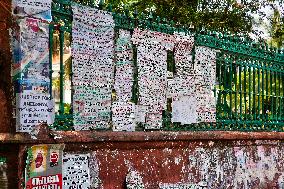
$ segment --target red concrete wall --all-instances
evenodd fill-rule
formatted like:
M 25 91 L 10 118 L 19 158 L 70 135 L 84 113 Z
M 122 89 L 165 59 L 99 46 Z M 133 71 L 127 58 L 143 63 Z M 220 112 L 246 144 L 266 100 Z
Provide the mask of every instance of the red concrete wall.
M 0 3 L 0 132 L 11 132 L 15 131 L 15 127 L 13 128 L 11 127 L 12 113 L 12 101 L 13 97 L 11 89 L 12 89 L 11 74 L 11 55 L 10 46 L 9 30 L 12 26 L 11 5 L 11 0 L 1 0 Z
M 280 141 L 266 141 L 262 140 L 252 141 L 213 141 L 188 141 L 140 143 L 120 143 L 110 147 L 106 142 L 105 146 L 97 146 L 101 149 L 96 149 L 96 144 L 76 145 L 67 146 L 66 150 L 71 152 L 82 153 L 90 152 L 94 163 L 98 165 L 98 170 L 91 170 L 95 176 L 98 171 L 99 177 L 100 187 L 106 189 L 112 189 L 116 188 L 121 189 L 125 188 L 125 178 L 130 168 L 132 168 L 141 174 L 146 188 L 151 189 L 159 188 L 159 184 L 164 183 L 186 183 L 190 186 L 205 186 L 210 189 L 225 188 L 248 189 L 260 189 L 277 188 L 282 189 L 284 186 L 284 144 Z M 91 166 L 96 168 L 96 165 Z
M 125 184 L 126 176 L 130 170 L 136 170 L 141 176 L 146 189 L 156 189 L 161 185 L 166 186 L 172 184 L 180 184 L 187 185 L 187 188 L 234 189 L 282 189 L 284 186 L 284 133 L 260 133 L 224 132 L 137 132 L 131 133 L 115 132 L 54 132 L 50 135 L 55 137 L 39 136 L 41 141 L 34 141 L 25 137 L 16 135 L 12 141 L 15 143 L 18 139 L 27 145 L 22 145 L 21 149 L 34 143 L 65 143 L 65 147 L 64 152 L 72 154 L 90 154 L 90 160 L 89 164 L 92 181 L 93 186 L 99 186 L 92 188 L 107 189 L 122 189 L 126 188 Z M 22 150 L 19 155 L 19 178 L 22 174 L 25 166 L 25 155 L 26 151 Z

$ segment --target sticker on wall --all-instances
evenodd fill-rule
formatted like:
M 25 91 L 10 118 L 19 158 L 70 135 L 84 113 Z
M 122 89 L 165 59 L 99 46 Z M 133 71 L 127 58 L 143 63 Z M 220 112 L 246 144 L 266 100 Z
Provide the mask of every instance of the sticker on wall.
M 73 60 L 72 64 L 74 93 L 73 98 L 74 126 L 75 130 L 106 129 L 110 127 L 111 111 L 111 98 L 114 79 L 114 21 L 112 15 L 107 12 L 84 6 L 74 3 L 72 6 L 73 14 L 72 37 L 72 54 Z
M 146 117 L 145 129 L 160 129 L 162 125 L 162 110 L 166 107 L 167 79 L 167 50 L 173 50 L 175 41 L 175 39 L 173 36 L 157 32 L 144 31 L 135 28 L 132 38 L 133 43 L 137 45 L 137 55 L 138 75 L 139 97 L 138 101 L 138 105 L 147 106 L 148 110 Z
M 28 153 L 26 169 L 25 174 L 26 172 L 26 189 L 43 188 L 62 188 L 62 153 L 65 145 L 59 144 L 55 144 L 53 145 L 39 145 L 33 146 L 29 148 Z
M 185 183 L 174 183 L 176 184 L 170 183 L 160 183 L 159 185 L 159 189 L 205 189 L 209 188 L 205 185 L 200 184 L 199 186 L 199 184 Z
M 89 161 L 90 155 L 88 154 L 64 154 L 63 159 L 63 189 L 78 188 L 86 189 L 90 189 L 90 178 Z
M 145 187 L 143 182 L 142 177 L 139 172 L 133 170 L 129 171 L 129 172 L 126 177 L 126 188 L 129 189 L 144 189 Z

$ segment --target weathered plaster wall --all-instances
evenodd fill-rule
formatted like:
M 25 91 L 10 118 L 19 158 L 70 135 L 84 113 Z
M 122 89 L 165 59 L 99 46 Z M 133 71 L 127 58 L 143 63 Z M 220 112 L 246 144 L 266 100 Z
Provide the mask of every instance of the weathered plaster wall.
M 11 186 L 17 182 L 18 188 L 22 188 L 21 183 L 18 182 L 15 175 L 18 165 L 18 180 L 22 180 L 22 177 L 25 166 L 27 147 L 40 143 L 44 144 L 61 143 L 65 144 L 64 154 L 84 154 L 88 156 L 89 166 L 91 178 L 92 188 L 107 189 L 126 189 L 126 176 L 139 175 L 146 189 L 166 188 L 177 189 L 185 188 L 234 189 L 284 189 L 284 133 L 272 133 L 262 132 L 254 133 L 213 131 L 211 132 L 135 132 L 131 133 L 123 132 L 76 132 L 72 131 L 68 132 L 53 132 L 49 133 L 40 129 L 39 136 L 40 140 L 31 139 L 29 135 L 25 134 L 7 135 L 0 135 L 0 141 L 5 143 L 10 142 L 17 146 L 17 143 L 26 143 L 20 145 L 18 155 L 16 147 L 11 148 L 9 151 L 5 152 L 9 162 L 16 162 L 11 164 L 7 174 Z
M 90 166 L 92 184 L 98 188 L 110 189 L 117 188 L 125 188 L 125 181 L 127 173 L 131 170 L 137 171 L 140 175 L 146 188 L 152 189 L 159 188 L 170 188 L 171 184 L 175 184 L 176 188 L 200 188 L 221 189 L 225 188 L 248 189 L 262 189 L 271 188 L 280 189 L 284 188 L 284 142 L 277 140 L 244 140 L 232 141 L 201 140 L 197 141 L 175 141 L 129 142 L 125 142 L 97 144 L 93 143 L 67 145 L 65 151 L 78 154 L 91 153 Z
M 3 132 L 10 132 L 14 130 L 11 126 L 12 110 L 12 93 L 11 88 L 12 90 L 11 73 L 11 53 L 9 43 L 10 45 L 9 28 L 10 28 L 12 24 L 11 9 L 11 0 L 1 0 L 0 9 L 0 82 L 0 133 Z
M 156 142 L 144 149 L 144 143 L 132 145 L 134 149 L 128 149 L 129 143 L 121 144 L 127 148 L 113 149 L 108 148 L 95 150 L 91 152 L 91 158 L 96 160 L 91 162 L 92 167 L 97 167 L 98 170 L 91 170 L 92 175 L 99 175 L 96 181 L 100 183 L 101 188 L 124 188 L 124 180 L 129 170 L 133 169 L 141 174 L 145 187 L 150 189 L 159 188 L 159 184 L 166 183 L 188 183 L 188 186 L 203 187 L 212 189 L 223 188 L 231 188 L 242 189 L 256 188 L 260 189 L 271 188 L 284 188 L 284 144 L 280 141 L 261 141 L 207 141 L 185 142 L 168 142 L 162 143 Z

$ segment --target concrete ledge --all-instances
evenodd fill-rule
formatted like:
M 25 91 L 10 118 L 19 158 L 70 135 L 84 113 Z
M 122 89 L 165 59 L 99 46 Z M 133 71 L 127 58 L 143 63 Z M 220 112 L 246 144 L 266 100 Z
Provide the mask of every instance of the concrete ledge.
M 32 143 L 79 143 L 102 142 L 135 142 L 168 141 L 182 141 L 205 140 L 284 140 L 284 132 L 248 132 L 216 131 L 194 132 L 168 132 L 164 131 L 144 132 L 113 132 L 109 131 L 105 132 L 91 131 L 54 131 L 50 132 L 40 133 L 35 137 L 38 139 L 32 138 L 28 133 L 18 133 L 14 134 L 4 133 L 0 133 L 0 143 L 17 143 L 21 144 Z

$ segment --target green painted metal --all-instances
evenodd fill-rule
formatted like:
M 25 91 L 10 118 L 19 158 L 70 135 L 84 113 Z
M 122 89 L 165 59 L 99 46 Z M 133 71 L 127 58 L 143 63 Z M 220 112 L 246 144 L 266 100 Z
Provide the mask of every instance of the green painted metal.
M 264 44 L 258 44 L 245 36 L 235 36 L 218 32 L 202 30 L 193 32 L 192 29 L 174 25 L 174 23 L 154 16 L 151 12 L 149 15 L 139 14 L 135 10 L 132 14 L 126 9 L 123 14 L 112 12 L 111 5 L 105 6 L 102 0 L 98 5 L 100 10 L 105 8 L 112 13 L 115 21 L 116 29 L 124 29 L 132 31 L 136 28 L 146 29 L 171 34 L 175 32 L 182 32 L 193 35 L 195 39 L 195 46 L 206 46 L 218 50 L 216 76 L 217 82 L 214 91 L 215 96 L 217 100 L 217 106 L 216 123 L 203 123 L 187 125 L 181 125 L 177 123 L 171 123 L 171 113 L 168 105 L 168 111 L 163 111 L 163 130 L 205 131 L 224 130 L 231 131 L 235 130 L 242 131 L 283 131 L 284 127 L 284 108 L 283 104 L 284 98 L 284 53 L 283 49 L 279 49 L 271 48 Z M 52 12 L 55 24 L 62 31 L 72 32 L 72 19 L 71 0 L 53 0 L 53 8 Z M 50 127 L 60 130 L 72 130 L 73 122 L 72 109 L 68 112 L 64 112 L 64 99 L 60 95 L 60 114 L 56 116 L 56 122 Z M 132 101 L 137 104 L 139 95 L 138 87 L 137 48 L 134 46 L 133 50 L 134 54 L 134 80 Z M 94 7 L 95 5 L 93 0 L 73 0 L 75 2 Z M 60 60 L 60 86 L 60 94 L 63 94 L 63 81 L 62 77 L 64 73 Z M 172 65 L 168 65 L 171 71 L 175 70 L 173 61 Z M 60 45 L 64 44 L 60 39 Z M 195 55 L 193 48 L 193 60 Z M 52 35 L 49 40 L 52 42 Z M 60 48 L 61 53 L 64 50 Z
M 53 33 L 54 27 L 53 25 L 49 25 L 49 71 L 50 83 L 52 83 L 52 74 L 53 72 L 52 68 L 52 64 L 53 48 L 52 46 L 53 42 Z M 52 96 L 52 84 L 50 86 L 50 91 L 49 91 L 51 98 Z
M 59 32 L 60 49 L 60 73 L 59 71 L 60 79 L 60 96 L 59 113 L 60 115 L 64 114 L 64 62 L 63 57 L 64 53 L 64 27 L 61 26 L 59 29 L 60 34 Z

